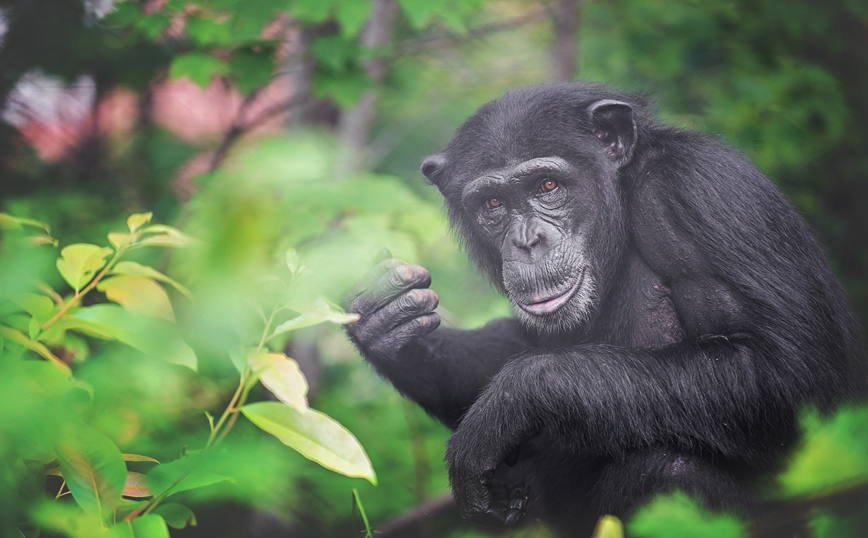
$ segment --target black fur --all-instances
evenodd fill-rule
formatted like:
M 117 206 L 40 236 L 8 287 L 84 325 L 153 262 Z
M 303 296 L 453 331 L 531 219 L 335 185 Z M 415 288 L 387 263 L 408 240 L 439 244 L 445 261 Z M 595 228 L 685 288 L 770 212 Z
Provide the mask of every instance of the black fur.
M 861 335 L 844 293 L 807 228 L 785 198 L 741 154 L 709 136 L 658 124 L 643 97 L 615 92 L 602 85 L 571 83 L 516 89 L 487 104 L 467 120 L 444 151 L 425 160 L 422 171 L 443 193 L 451 219 L 473 260 L 512 301 L 517 318 L 494 321 L 478 331 L 438 330 L 437 299 L 426 270 L 390 259 L 347 294 L 348 309 L 363 316 L 348 332 L 364 356 L 405 395 L 455 430 L 446 452 L 453 491 L 466 518 L 514 524 L 525 517 L 545 519 L 573 534 L 605 512 L 624 516 L 654 493 L 680 487 L 718 508 L 750 510 L 754 480 L 773 471 L 796 437 L 798 412 L 808 404 L 824 410 L 865 397 L 867 381 Z

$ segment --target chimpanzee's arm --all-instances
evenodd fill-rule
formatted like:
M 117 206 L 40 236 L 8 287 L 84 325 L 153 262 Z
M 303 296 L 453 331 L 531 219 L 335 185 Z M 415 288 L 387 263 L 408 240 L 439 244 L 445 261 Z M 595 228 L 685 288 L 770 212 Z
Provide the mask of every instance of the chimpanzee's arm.
M 452 428 L 457 427 L 467 409 L 508 359 L 530 347 L 531 343 L 526 333 L 514 319 L 496 320 L 477 330 L 465 331 L 438 327 L 441 318 L 434 311 L 438 302 L 437 294 L 429 288 L 431 275 L 424 268 L 389 259 L 380 264 L 349 291 L 345 299 L 348 311 L 360 314 L 361 319 L 347 327 L 349 336 L 366 359 L 405 396 L 415 401 L 428 412 Z

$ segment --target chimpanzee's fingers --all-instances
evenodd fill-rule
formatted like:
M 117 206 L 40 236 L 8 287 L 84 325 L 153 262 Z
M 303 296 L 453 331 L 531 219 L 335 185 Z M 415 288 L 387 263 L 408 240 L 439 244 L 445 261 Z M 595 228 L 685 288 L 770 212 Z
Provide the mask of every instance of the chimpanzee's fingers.
M 417 288 L 407 291 L 369 317 L 367 321 L 365 330 L 370 332 L 374 335 L 382 335 L 417 317 L 433 312 L 439 303 L 439 298 L 436 292 L 428 288 Z
M 400 265 L 406 265 L 406 262 L 397 259 L 389 258 L 380 262 L 370 271 L 353 284 L 344 294 L 341 300 L 342 306 L 349 310 L 350 304 L 357 298 L 364 293 L 389 271 Z
M 372 347 L 371 351 L 387 356 L 390 350 L 400 349 L 409 343 L 434 331 L 440 324 L 440 316 L 435 311 L 412 319 L 397 327 L 397 328 L 375 340 L 375 344 Z M 366 327 L 362 330 L 366 334 L 371 334 Z
M 394 300 L 410 289 L 427 288 L 431 282 L 430 273 L 422 266 L 404 264 L 393 267 L 384 274 L 371 286 L 352 301 L 348 310 L 360 314 L 364 317 L 369 316 Z

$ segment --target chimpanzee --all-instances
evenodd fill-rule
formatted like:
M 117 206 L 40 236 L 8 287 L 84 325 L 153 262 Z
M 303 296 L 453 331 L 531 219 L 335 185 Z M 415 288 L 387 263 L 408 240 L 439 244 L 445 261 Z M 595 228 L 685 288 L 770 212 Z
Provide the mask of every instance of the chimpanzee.
M 653 494 L 680 488 L 711 507 L 750 512 L 756 478 L 774 471 L 797 436 L 797 415 L 806 405 L 825 410 L 864 397 L 868 384 L 860 329 L 841 287 L 818 246 L 791 205 L 745 157 L 716 138 L 658 123 L 645 96 L 618 92 L 600 84 L 564 83 L 516 89 L 483 106 L 462 125 L 444 150 L 423 160 L 422 172 L 443 194 L 450 219 L 474 263 L 510 301 L 515 317 L 493 321 L 479 330 L 438 329 L 437 298 L 426 269 L 394 260 L 382 262 L 346 294 L 348 309 L 362 316 L 347 332 L 364 357 L 404 395 L 455 430 L 445 451 L 453 493 L 466 519 L 514 524 L 526 517 L 547 520 L 572 534 L 603 513 L 625 516 Z

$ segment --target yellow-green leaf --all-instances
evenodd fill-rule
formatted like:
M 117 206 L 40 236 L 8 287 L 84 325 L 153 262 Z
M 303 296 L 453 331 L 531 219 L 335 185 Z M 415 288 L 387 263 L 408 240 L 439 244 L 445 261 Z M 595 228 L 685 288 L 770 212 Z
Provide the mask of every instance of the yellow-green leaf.
M 115 249 L 119 249 L 129 243 L 131 239 L 131 235 L 126 233 L 114 232 L 110 232 L 108 235 L 108 239 L 109 241 Z
M 247 358 L 248 363 L 252 371 L 259 376 L 259 379 L 265 387 L 271 391 L 277 399 L 302 412 L 308 406 L 307 397 L 308 385 L 306 380 L 295 361 L 282 353 L 250 353 Z
M 139 498 L 152 497 L 153 493 L 148 486 L 146 474 L 128 471 L 125 485 L 123 491 L 123 496 L 128 497 Z
M 131 215 L 127 220 L 127 224 L 129 229 L 131 233 L 135 232 L 144 225 L 149 223 L 151 221 L 153 214 L 149 212 L 150 213 L 145 213 L 135 214 Z
M 606 515 L 600 518 L 593 534 L 592 538 L 624 538 L 624 531 L 622 522 L 616 516 Z
M 300 411 L 282 403 L 274 402 L 259 402 L 245 405 L 241 409 L 242 413 L 258 427 L 276 437 L 283 443 L 297 451 L 307 458 L 323 466 L 346 476 L 364 478 L 376 486 L 376 477 L 370 462 L 364 450 L 354 436 L 331 418 L 310 408 Z
M 76 291 L 80 291 L 106 263 L 106 258 L 113 253 L 111 248 L 98 246 L 90 244 L 75 244 L 65 247 L 61 252 L 61 257 L 57 261 L 57 267 L 66 282 Z
M 145 316 L 161 318 L 170 321 L 174 321 L 174 313 L 168 296 L 161 286 L 149 278 L 136 275 L 121 275 L 111 277 L 101 281 L 97 286 L 98 290 L 104 292 L 109 300 L 116 302 L 131 312 Z
M 192 300 L 192 295 L 187 288 L 168 276 L 150 267 L 131 261 L 121 261 L 112 268 L 111 274 L 128 275 L 138 275 L 148 277 L 152 279 L 166 283 L 174 287 L 179 292 Z

